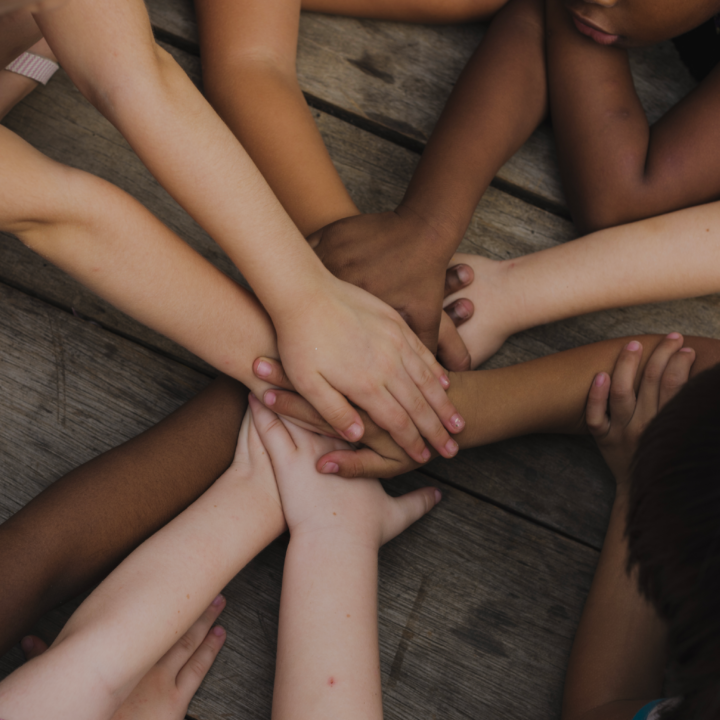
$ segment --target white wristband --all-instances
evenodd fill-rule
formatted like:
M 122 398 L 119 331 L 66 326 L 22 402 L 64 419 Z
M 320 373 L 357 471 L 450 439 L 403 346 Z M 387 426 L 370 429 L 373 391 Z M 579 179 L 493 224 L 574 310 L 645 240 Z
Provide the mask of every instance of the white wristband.
M 27 77 L 45 85 L 60 66 L 54 61 L 29 52 L 24 52 L 4 69 Z

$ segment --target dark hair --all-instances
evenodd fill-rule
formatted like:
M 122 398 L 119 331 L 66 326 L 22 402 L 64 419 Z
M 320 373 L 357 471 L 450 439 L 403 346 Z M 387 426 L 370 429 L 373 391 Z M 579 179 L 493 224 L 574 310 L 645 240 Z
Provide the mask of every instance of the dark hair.
M 628 569 L 637 568 L 640 590 L 668 623 L 669 672 L 676 692 L 682 696 L 681 703 L 662 714 L 663 720 L 708 720 L 720 717 L 720 369 L 719 365 L 696 376 L 668 403 L 643 433 L 635 457 L 626 532 L 629 544 Z

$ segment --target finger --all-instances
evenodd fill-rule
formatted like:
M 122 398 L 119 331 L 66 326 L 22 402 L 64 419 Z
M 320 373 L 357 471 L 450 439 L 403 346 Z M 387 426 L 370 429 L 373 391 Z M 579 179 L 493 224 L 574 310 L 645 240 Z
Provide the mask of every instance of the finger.
M 438 488 L 426 487 L 393 499 L 391 507 L 391 517 L 386 525 L 383 537 L 383 543 L 388 541 L 398 535 L 432 509 L 442 498 L 442 494 Z
M 659 398 L 658 409 L 662 409 L 667 402 L 674 397 L 688 380 L 690 371 L 695 360 L 695 350 L 692 348 L 682 348 L 671 357 L 666 368 L 661 381 Z
M 474 313 L 474 305 L 471 300 L 465 298 L 461 298 L 450 303 L 444 308 L 444 312 L 448 315 L 450 319 L 456 327 L 458 327 L 471 318 Z
M 443 366 L 452 371 L 458 372 L 470 370 L 471 362 L 470 354 L 451 319 L 444 311 L 441 316 L 440 330 L 438 341 L 438 356 Z
M 287 461 L 296 448 L 295 444 L 286 427 L 277 414 L 268 409 L 251 393 L 249 397 L 249 403 L 253 416 L 254 424 L 262 443 L 270 456 L 271 461 Z
M 157 667 L 161 667 L 167 670 L 173 677 L 177 675 L 202 643 L 212 626 L 226 605 L 226 600 L 222 595 L 218 595 L 212 603 L 186 632 L 157 663 Z
M 663 375 L 672 356 L 682 347 L 683 339 L 679 333 L 675 332 L 664 337 L 650 355 L 644 369 L 639 385 L 637 407 L 635 414 L 640 432 L 659 411 L 660 386 Z
M 416 467 L 420 464 L 414 462 L 406 455 L 407 462 L 403 463 L 398 459 L 386 457 L 369 448 L 362 448 L 358 450 L 336 450 L 325 454 L 316 462 L 316 467 L 319 472 L 326 474 L 336 474 L 346 479 L 363 478 L 391 478 Z
M 176 680 L 176 686 L 183 695 L 188 704 L 198 689 L 216 658 L 226 639 L 226 632 L 221 626 L 214 626 L 206 635 L 199 646 L 178 673 Z
M 586 424 L 590 433 L 594 437 L 604 437 L 609 432 L 610 426 L 610 420 L 608 416 L 608 402 L 610 387 L 610 377 L 604 372 L 596 375 L 594 379 L 588 395 L 588 400 L 586 406 Z
M 474 279 L 474 272 L 469 265 L 462 263 L 450 267 L 446 270 L 444 292 L 444 298 L 466 287 L 472 283 Z
M 418 357 L 406 355 L 403 360 L 408 375 L 424 399 L 424 403 L 418 398 L 412 397 L 413 405 L 401 404 L 411 412 L 411 417 L 422 433 L 440 453 L 447 457 L 454 455 L 445 455 L 430 433 L 427 424 L 422 424 L 421 415 L 426 417 L 428 422 L 432 421 L 432 428 L 439 421 L 446 430 L 456 433 L 464 429 L 465 422 L 443 389 L 439 387 L 423 362 Z M 442 434 L 443 443 L 447 442 Z
M 266 391 L 263 395 L 263 404 L 274 412 L 311 431 L 332 437 L 339 437 L 335 431 L 309 403 L 297 393 L 271 389 Z
M 322 378 L 309 387 L 304 389 L 302 393 L 340 437 L 350 442 L 358 442 L 364 434 L 364 426 L 358 413 L 350 404 L 346 398 Z
M 48 645 L 40 638 L 36 636 L 26 636 L 21 641 L 21 647 L 25 656 L 26 661 L 29 661 L 43 654 L 48 649 Z
M 292 383 L 285 373 L 282 364 L 277 359 L 265 357 L 260 357 L 255 360 L 253 364 L 253 371 L 258 378 L 269 383 L 282 388 L 293 391 L 295 389 Z
M 609 414 L 612 424 L 617 424 L 618 427 L 626 427 L 632 418 L 636 407 L 635 381 L 642 356 L 642 345 L 637 341 L 633 340 L 624 346 L 617 360 L 612 376 L 610 387 Z

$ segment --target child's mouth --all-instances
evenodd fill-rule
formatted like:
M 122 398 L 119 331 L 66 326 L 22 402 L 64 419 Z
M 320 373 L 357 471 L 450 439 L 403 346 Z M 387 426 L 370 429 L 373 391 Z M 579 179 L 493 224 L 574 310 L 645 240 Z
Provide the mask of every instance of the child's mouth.
M 619 39 L 618 35 L 610 34 L 590 24 L 585 20 L 572 13 L 573 22 L 579 32 L 589 37 L 600 45 L 610 45 L 614 43 Z

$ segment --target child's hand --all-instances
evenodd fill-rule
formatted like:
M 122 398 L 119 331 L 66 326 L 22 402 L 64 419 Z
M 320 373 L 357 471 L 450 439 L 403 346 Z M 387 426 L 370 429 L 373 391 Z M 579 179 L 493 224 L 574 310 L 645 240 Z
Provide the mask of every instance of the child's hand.
M 464 422 L 444 392 L 449 383 L 446 373 L 394 310 L 365 291 L 328 275 L 328 286 L 315 287 L 309 299 L 274 319 L 278 337 L 278 347 L 285 371 L 295 387 L 347 441 L 360 441 L 364 431 L 359 415 L 347 400 L 365 409 L 377 424 L 389 431 L 398 444 L 417 462 L 426 462 L 431 457 L 423 437 L 446 458 L 457 454 L 457 444 L 448 433 L 462 431 Z
M 446 294 L 446 267 L 448 258 L 442 255 L 439 233 L 420 217 L 402 206 L 397 211 L 353 216 L 334 222 L 311 235 L 308 240 L 324 264 L 336 277 L 366 290 L 396 309 L 420 339 L 433 353 L 437 351 L 443 300 Z M 440 360 L 448 369 L 456 371 L 469 369 L 470 357 L 462 341 L 452 325 L 447 322 L 444 328 L 445 342 L 439 349 Z
M 225 606 L 225 598 L 220 595 L 187 632 L 145 676 L 113 716 L 111 720 L 184 720 L 189 704 L 225 642 L 226 633 L 220 626 L 211 627 Z M 47 645 L 39 638 L 30 636 L 23 639 L 22 646 L 28 661 L 47 651 Z
M 629 480 L 634 454 L 641 434 L 666 403 L 675 395 L 688 379 L 696 355 L 692 348 L 683 348 L 683 337 L 678 333 L 670 333 L 656 348 L 648 360 L 640 382 L 637 399 L 635 393 L 636 376 L 642 359 L 642 345 L 636 341 L 628 343 L 619 356 L 611 379 L 606 373 L 599 373 L 594 380 L 589 393 L 586 409 L 586 423 L 615 477 L 619 487 L 625 487 Z
M 272 461 L 287 523 L 292 535 L 311 533 L 332 533 L 334 537 L 342 536 L 353 542 L 371 543 L 376 548 L 394 537 L 430 510 L 440 499 L 440 492 L 433 488 L 424 488 L 398 498 L 392 498 L 386 494 L 377 479 L 344 480 L 317 472 L 315 464 L 319 455 L 334 449 L 348 448 L 344 442 L 315 434 L 283 420 L 263 406 L 252 394 L 250 400 L 255 425 Z

